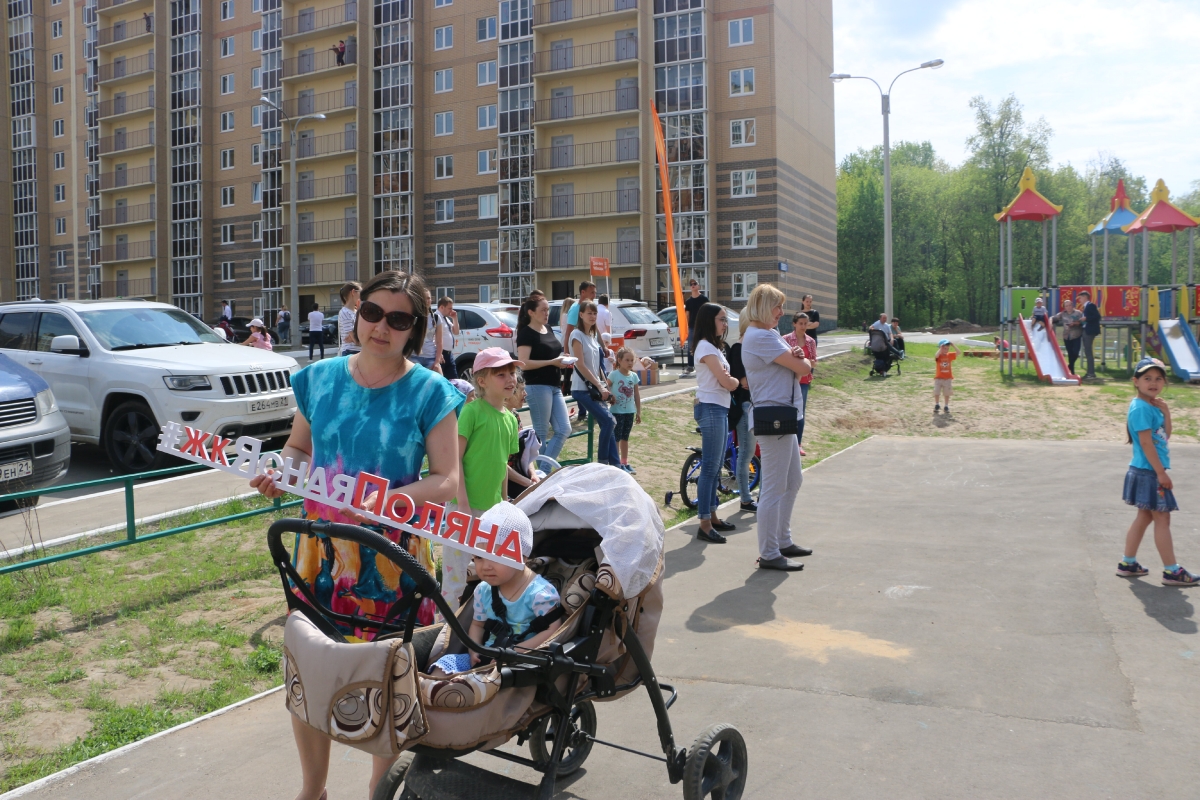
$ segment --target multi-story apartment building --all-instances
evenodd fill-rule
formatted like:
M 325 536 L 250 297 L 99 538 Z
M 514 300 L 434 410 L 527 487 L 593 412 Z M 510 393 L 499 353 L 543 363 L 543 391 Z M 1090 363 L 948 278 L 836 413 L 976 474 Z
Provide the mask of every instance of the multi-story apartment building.
M 836 285 L 831 12 L 829 0 L 547 0 L 7 0 L 8 101 L 2 110 L 12 143 L 0 164 L 13 178 L 0 184 L 0 271 L 0 297 L 154 297 L 212 320 L 225 299 L 241 314 L 273 314 L 289 297 L 293 237 L 302 305 L 337 306 L 337 288 L 385 269 L 418 270 L 436 291 L 463 301 L 519 299 L 537 285 L 556 298 L 573 294 L 595 256 L 609 260 L 611 294 L 667 303 L 669 291 L 662 192 L 656 167 L 651 110 L 659 112 L 665 130 L 675 234 L 682 278 L 697 277 L 713 298 L 737 307 L 758 281 L 777 282 L 794 296 L 811 291 L 827 320 L 836 319 Z M 290 175 L 293 134 L 297 176 Z

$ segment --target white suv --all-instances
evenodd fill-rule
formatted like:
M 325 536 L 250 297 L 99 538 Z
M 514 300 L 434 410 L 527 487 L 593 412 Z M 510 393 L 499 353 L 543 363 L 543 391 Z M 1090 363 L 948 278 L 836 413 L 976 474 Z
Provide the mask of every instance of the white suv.
M 456 339 L 453 351 L 456 369 L 460 377 L 469 380 L 476 354 L 485 348 L 500 347 L 515 355 L 516 351 L 515 341 L 519 306 L 505 303 L 456 303 L 453 307 L 458 316 L 460 332 Z
M 158 468 L 167 461 L 156 449 L 161 424 L 172 420 L 228 438 L 245 435 L 266 439 L 288 435 L 296 408 L 290 377 L 299 368 L 293 358 L 261 350 L 227 343 L 207 325 L 172 305 L 140 301 L 65 302 L 33 300 L 0 304 L 0 352 L 41 376 L 51 386 L 75 441 L 102 445 L 115 468 L 126 473 Z
M 647 357 L 664 364 L 670 362 L 673 353 L 668 325 L 664 322 L 642 301 L 613 298 L 609 303 L 609 309 L 612 315 L 612 347 L 628 346 L 639 359 Z M 549 323 L 554 331 L 561 337 L 563 320 L 560 319 L 563 300 L 550 301 Z

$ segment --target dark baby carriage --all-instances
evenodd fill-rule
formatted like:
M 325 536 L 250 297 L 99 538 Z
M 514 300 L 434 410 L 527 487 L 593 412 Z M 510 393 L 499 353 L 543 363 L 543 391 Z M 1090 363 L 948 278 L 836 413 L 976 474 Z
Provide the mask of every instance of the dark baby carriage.
M 900 363 L 901 354 L 890 344 L 884 331 L 876 328 L 868 329 L 869 336 L 867 349 L 874 359 L 870 375 L 886 376 L 892 365 L 895 364 L 898 376 L 901 372 Z

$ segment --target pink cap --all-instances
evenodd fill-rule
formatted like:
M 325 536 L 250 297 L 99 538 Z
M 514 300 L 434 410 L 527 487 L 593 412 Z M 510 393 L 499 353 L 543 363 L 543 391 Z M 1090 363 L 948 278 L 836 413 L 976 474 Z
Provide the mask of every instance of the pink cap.
M 501 367 L 511 364 L 515 364 L 519 367 L 524 367 L 524 362 L 514 359 L 509 352 L 499 347 L 491 347 L 479 351 L 476 355 L 473 366 L 474 371 Z

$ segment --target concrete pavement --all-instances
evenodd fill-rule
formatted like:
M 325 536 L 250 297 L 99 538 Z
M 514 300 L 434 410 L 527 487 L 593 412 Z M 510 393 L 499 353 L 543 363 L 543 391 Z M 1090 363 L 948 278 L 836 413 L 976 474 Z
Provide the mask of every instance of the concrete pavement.
M 1119 498 L 1128 447 L 1103 443 L 873 438 L 807 471 L 793 523 L 797 541 L 817 550 L 801 574 L 757 572 L 753 517 L 732 513 L 739 528 L 724 546 L 698 542 L 691 524 L 667 533 L 664 614 L 653 659 L 662 680 L 677 684 L 682 695 L 671 713 L 677 739 L 685 745 L 712 722 L 734 722 L 746 736 L 751 763 L 747 798 L 1165 797 L 1194 795 L 1196 680 L 1200 675 L 1195 599 L 1184 589 L 1161 587 L 1156 574 L 1134 582 L 1112 576 L 1131 515 Z M 170 735 L 24 795 L 36 798 L 292 798 L 297 787 L 297 761 L 281 697 L 277 694 Z M 563 798 L 680 798 L 660 764 L 596 746 L 582 771 L 561 789 Z M 1180 511 L 1173 520 L 1182 563 L 1200 566 L 1200 445 L 1175 445 L 1173 452 Z M 650 707 L 641 693 L 599 707 L 599 737 L 652 751 L 657 747 Z M 330 800 L 365 797 L 365 755 L 335 745 Z M 516 777 L 529 776 L 519 767 L 477 754 L 471 760 Z M 1157 570 L 1160 561 L 1147 541 L 1141 560 Z

